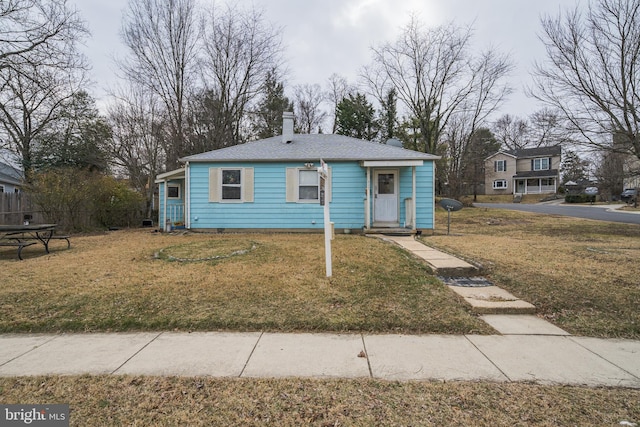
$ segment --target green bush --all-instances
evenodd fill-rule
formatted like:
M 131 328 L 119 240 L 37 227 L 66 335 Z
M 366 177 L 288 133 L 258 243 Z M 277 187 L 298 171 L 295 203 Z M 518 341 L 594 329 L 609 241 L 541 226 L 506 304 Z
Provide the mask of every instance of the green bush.
M 70 168 L 54 169 L 36 174 L 28 190 L 34 203 L 42 213 L 47 222 L 56 223 L 63 229 L 70 231 L 81 231 L 109 227 L 124 227 L 140 224 L 143 216 L 145 202 L 142 195 L 128 187 L 126 183 L 100 173 Z
M 594 195 L 589 195 L 581 193 L 582 194 L 569 194 L 565 195 L 565 202 L 568 203 L 591 203 L 595 202 L 596 196 Z

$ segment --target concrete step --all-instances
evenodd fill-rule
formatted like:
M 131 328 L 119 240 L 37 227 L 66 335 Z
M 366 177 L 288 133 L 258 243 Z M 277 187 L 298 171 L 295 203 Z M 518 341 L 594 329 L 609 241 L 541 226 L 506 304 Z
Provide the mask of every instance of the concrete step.
M 466 303 L 470 305 L 473 312 L 479 314 L 535 314 L 536 310 L 535 306 L 514 296 L 505 290 L 496 286 L 474 287 L 449 286 L 450 289 L 462 297 Z

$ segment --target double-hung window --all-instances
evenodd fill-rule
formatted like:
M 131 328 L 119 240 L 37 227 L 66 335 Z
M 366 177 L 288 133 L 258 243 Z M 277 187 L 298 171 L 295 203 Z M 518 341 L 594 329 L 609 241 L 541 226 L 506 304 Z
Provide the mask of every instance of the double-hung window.
M 307 201 L 318 200 L 319 196 L 319 173 L 315 170 L 298 170 L 298 199 L 301 201 Z
M 537 158 L 539 159 L 534 159 L 532 160 L 533 164 L 533 168 L 531 168 L 535 171 L 544 170 L 549 170 L 550 168 L 550 159 L 548 158 Z
M 237 200 L 241 200 L 242 188 L 241 169 L 222 169 L 222 200 L 227 200 L 232 201 Z
M 498 160 L 494 162 L 494 166 L 495 172 L 506 172 L 507 170 L 507 161 L 505 160 Z
M 286 169 L 286 202 L 291 203 L 319 203 L 320 199 L 320 181 L 319 174 L 316 168 L 300 167 L 290 167 Z M 325 200 L 331 201 L 331 166 L 328 169 L 328 178 L 324 184 L 325 196 Z
M 220 202 L 239 203 L 254 202 L 254 168 L 237 168 L 225 167 L 221 168 L 215 167 L 209 169 L 209 202 L 221 203 Z

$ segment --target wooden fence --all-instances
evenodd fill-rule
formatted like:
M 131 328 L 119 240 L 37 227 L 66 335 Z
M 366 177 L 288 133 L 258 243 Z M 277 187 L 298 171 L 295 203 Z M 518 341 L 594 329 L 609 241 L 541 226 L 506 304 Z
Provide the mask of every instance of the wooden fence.
M 30 216 L 30 222 L 35 223 L 44 223 L 45 221 L 41 212 L 36 209 L 27 193 L 20 192 L 18 193 L 0 193 L 0 224 L 11 224 L 16 225 L 21 224 L 25 221 L 25 216 Z

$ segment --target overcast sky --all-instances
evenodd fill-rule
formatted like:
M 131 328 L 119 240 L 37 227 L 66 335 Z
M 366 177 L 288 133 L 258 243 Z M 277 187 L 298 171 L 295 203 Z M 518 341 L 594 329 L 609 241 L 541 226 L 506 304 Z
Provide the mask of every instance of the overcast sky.
M 544 15 L 557 16 L 560 10 L 575 6 L 575 0 L 334 0 L 237 0 L 235 3 L 252 4 L 264 10 L 266 19 L 283 30 L 285 54 L 289 72 L 286 83 L 289 90 L 294 84 L 317 83 L 324 88 L 330 75 L 336 73 L 345 77 L 352 83 L 356 83 L 359 70 L 371 60 L 370 47 L 395 40 L 413 12 L 426 25 L 433 27 L 453 22 L 460 26 L 471 25 L 474 29 L 474 47 L 481 50 L 491 46 L 502 52 L 510 54 L 516 67 L 510 80 L 515 92 L 500 112 L 525 117 L 541 107 L 523 94 L 524 86 L 530 83 L 529 73 L 535 60 L 544 60 L 544 50 L 538 38 L 540 31 L 540 17 Z M 69 0 L 78 7 L 92 34 L 87 43 L 86 52 L 93 67 L 92 78 L 95 82 L 93 95 L 102 102 L 107 88 L 113 87 L 116 81 L 113 57 L 124 50 L 120 38 L 122 11 L 126 8 L 128 0 Z M 212 0 L 201 0 L 202 4 L 213 3 Z

